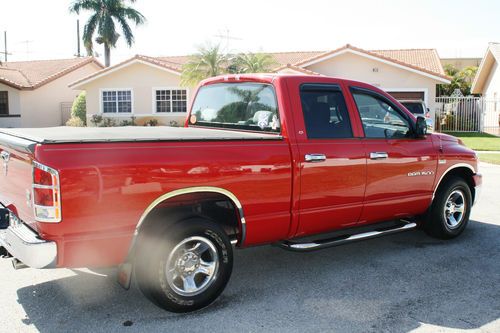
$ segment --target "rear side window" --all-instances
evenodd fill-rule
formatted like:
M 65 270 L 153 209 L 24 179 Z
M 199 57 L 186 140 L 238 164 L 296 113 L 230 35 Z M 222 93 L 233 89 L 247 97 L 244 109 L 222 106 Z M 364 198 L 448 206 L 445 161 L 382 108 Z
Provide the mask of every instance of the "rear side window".
M 349 138 L 353 137 L 348 111 L 343 95 L 339 87 L 335 85 L 317 84 L 306 84 L 301 86 L 300 94 L 304 119 L 308 139 L 324 139 Z
M 415 102 L 401 102 L 401 104 L 407 108 L 412 114 L 421 115 L 425 114 L 424 113 L 424 110 L 422 104 L 423 103 Z
M 190 124 L 210 127 L 218 127 L 245 130 L 268 132 L 280 132 L 280 125 L 279 116 L 275 93 L 274 89 L 272 85 L 259 83 L 244 82 L 242 83 L 224 83 L 212 84 L 201 87 L 194 101 L 190 119 Z
M 385 138 L 392 139 L 403 138 L 411 136 L 410 124 L 407 118 L 402 115 L 400 111 L 395 108 L 389 101 L 381 96 L 367 92 L 359 91 L 357 89 L 352 91 L 353 96 L 359 112 L 366 138 Z

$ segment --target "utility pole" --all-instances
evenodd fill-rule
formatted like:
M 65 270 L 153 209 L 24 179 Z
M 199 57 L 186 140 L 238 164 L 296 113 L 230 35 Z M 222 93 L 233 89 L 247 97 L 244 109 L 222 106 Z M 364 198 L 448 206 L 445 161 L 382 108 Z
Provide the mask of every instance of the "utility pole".
M 80 46 L 80 34 L 79 19 L 77 19 L 77 57 L 81 57 Z
M 4 51 L 2 52 L 0 50 L 0 53 L 2 53 L 4 54 L 4 62 L 7 62 L 8 60 L 8 55 L 11 55 L 11 53 L 8 53 L 7 48 L 7 31 L 4 31 Z

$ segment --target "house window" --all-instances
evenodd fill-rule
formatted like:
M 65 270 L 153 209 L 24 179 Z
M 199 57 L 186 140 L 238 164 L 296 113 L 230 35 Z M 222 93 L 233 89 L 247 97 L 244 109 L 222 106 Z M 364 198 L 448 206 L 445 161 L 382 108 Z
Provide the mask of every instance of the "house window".
M 8 115 L 9 113 L 8 96 L 8 92 L 6 91 L 0 91 L 0 115 Z
M 187 90 L 183 89 L 155 89 L 155 113 L 183 113 L 187 112 Z
M 102 104 L 103 102 L 102 109 L 103 113 L 132 113 L 132 94 L 131 90 L 107 90 L 102 92 Z

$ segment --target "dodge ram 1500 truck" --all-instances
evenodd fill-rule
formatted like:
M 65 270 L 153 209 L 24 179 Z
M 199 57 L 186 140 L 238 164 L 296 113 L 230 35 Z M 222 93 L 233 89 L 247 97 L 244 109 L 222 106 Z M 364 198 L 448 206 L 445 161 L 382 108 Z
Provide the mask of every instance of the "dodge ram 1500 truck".
M 5 256 L 11 256 L 15 268 L 30 267 L 38 268 L 118 266 L 118 281 L 127 289 L 133 280 L 148 298 L 161 307 L 174 312 L 192 311 L 208 305 L 220 295 L 231 276 L 234 247 L 274 244 L 293 251 L 309 251 L 420 227 L 433 237 L 449 239 L 460 235 L 467 225 L 472 206 L 478 195 L 481 182 L 476 154 L 455 137 L 436 133 L 427 134 L 424 117 L 416 118 L 398 102 L 383 91 L 365 83 L 320 76 L 254 74 L 216 77 L 200 82 L 184 128 L 157 127 L 0 129 L 0 243 Z

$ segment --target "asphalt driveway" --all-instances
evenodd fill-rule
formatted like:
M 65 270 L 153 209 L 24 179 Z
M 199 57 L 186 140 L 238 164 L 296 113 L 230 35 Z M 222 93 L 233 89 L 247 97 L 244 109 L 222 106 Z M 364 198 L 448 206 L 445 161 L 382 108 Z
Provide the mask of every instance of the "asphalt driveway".
M 135 289 L 126 292 L 115 283 L 114 270 L 73 270 L 63 269 L 46 271 L 30 269 L 13 271 L 9 260 L 0 260 L 0 332 L 81 332 L 85 331 L 102 332 L 166 332 L 187 331 L 191 332 L 268 331 L 296 332 L 311 331 L 363 332 L 456 331 L 500 332 L 500 167 L 482 163 L 480 168 L 485 182 L 482 199 L 473 211 L 471 224 L 461 237 L 452 241 L 442 241 L 429 238 L 419 230 L 306 254 L 288 252 L 269 246 L 237 251 L 235 257 L 236 262 L 230 283 L 219 300 L 208 308 L 192 314 L 180 315 L 164 312 L 150 303 Z

